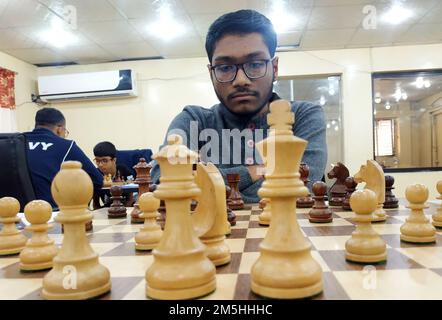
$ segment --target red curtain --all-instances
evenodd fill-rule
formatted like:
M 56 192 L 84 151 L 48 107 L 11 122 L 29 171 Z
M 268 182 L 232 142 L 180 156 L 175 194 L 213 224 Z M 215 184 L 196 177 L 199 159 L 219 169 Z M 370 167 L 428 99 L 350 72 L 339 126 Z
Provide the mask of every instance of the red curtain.
M 0 108 L 15 109 L 15 95 L 14 84 L 15 72 L 5 69 L 0 67 Z

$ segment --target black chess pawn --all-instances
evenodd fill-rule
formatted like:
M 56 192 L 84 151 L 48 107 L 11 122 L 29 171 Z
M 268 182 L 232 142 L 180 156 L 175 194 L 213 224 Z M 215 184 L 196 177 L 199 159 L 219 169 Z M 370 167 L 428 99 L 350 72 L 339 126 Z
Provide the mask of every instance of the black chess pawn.
M 125 218 L 127 215 L 127 210 L 122 201 L 123 199 L 122 193 L 123 193 L 121 186 L 115 185 L 110 188 L 110 190 L 112 203 L 109 209 L 108 210 L 108 217 L 111 218 Z
M 226 186 L 226 194 L 227 214 L 228 220 L 231 226 L 237 225 L 236 224 L 236 216 L 234 212 L 230 209 L 229 204 L 230 200 L 229 199 L 231 192 L 231 188 L 228 186 Z
M 385 175 L 385 189 L 386 187 L 385 193 L 385 197 L 384 208 L 398 208 L 398 200 L 395 196 L 392 191 L 394 182 L 394 177 L 389 175 Z
M 354 178 L 350 176 L 348 177 L 347 177 L 345 181 L 346 191 L 347 192 L 345 197 L 343 201 L 342 202 L 342 206 L 343 210 L 347 210 L 349 211 L 353 210 L 351 209 L 349 201 L 352 194 L 355 191 L 358 184 L 354 179 Z
M 332 216 L 332 212 L 328 206 L 325 202 L 325 196 L 327 192 L 327 186 L 323 181 L 319 181 L 314 183 L 312 187 L 312 191 L 314 195 L 314 200 L 315 202 L 312 209 L 309 212 L 309 221 L 313 223 L 325 223 L 332 222 L 333 218 Z
M 240 175 L 237 173 L 230 173 L 226 175 L 226 176 L 228 184 L 231 190 L 230 194 L 228 198 L 229 199 L 227 203 L 230 209 L 235 210 L 240 210 L 244 209 L 244 202 L 242 198 L 241 194 L 238 188 L 238 184 L 240 180 Z
M 137 177 L 134 182 L 138 185 L 138 192 L 139 198 L 143 194 L 149 191 L 149 188 L 152 182 L 151 180 L 150 171 L 152 167 L 150 164 L 148 164 L 144 158 L 140 158 L 138 163 L 133 168 L 135 169 Z M 131 212 L 131 223 L 144 223 L 145 219 L 141 218 L 140 215 L 143 212 L 139 209 L 138 201 L 134 204 L 134 208 Z
M 296 204 L 297 208 L 312 208 L 314 204 L 314 201 L 309 192 L 308 195 L 297 199 Z M 299 171 L 300 173 L 300 178 L 303 182 L 306 187 L 307 187 L 307 185 L 310 180 L 308 180 L 309 172 L 309 167 L 306 163 L 302 163 L 301 162 Z

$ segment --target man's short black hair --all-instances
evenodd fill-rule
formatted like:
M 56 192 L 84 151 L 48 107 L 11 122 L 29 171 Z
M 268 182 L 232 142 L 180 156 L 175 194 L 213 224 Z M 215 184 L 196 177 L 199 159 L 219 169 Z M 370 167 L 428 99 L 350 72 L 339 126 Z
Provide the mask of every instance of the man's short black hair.
M 262 35 L 263 39 L 269 50 L 271 57 L 273 57 L 275 53 L 277 44 L 277 36 L 271 21 L 266 17 L 260 13 L 254 10 L 239 10 L 239 11 L 228 13 L 220 17 L 213 22 L 208 31 L 206 38 L 205 48 L 210 62 L 211 63 L 217 41 L 226 35 L 240 35 L 252 33 L 259 33 Z
M 62 113 L 58 110 L 54 108 L 43 108 L 39 110 L 38 110 L 35 117 L 35 126 L 51 126 L 64 125 L 65 123 L 65 118 Z
M 94 156 L 99 157 L 103 157 L 108 156 L 112 158 L 115 158 L 116 156 L 116 147 L 110 142 L 104 141 L 106 142 L 101 142 L 96 145 L 93 150 L 94 154 Z

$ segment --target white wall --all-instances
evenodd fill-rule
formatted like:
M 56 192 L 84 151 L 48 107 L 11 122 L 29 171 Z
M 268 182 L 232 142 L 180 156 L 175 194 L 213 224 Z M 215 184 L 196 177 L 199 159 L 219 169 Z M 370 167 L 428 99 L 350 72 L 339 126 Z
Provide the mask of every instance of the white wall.
M 210 106 L 217 101 L 212 88 L 206 67 L 207 61 L 205 57 L 193 59 L 161 60 L 128 62 L 65 67 L 61 68 L 38 68 L 38 74 L 42 75 L 103 70 L 110 70 L 118 68 L 134 68 L 139 77 L 140 97 L 132 99 L 61 104 L 57 105 L 68 117 L 68 128 L 76 140 L 90 157 L 95 143 L 104 139 L 114 141 L 119 149 L 147 147 L 156 150 L 161 143 L 168 125 L 173 117 L 187 104 Z M 442 44 L 430 45 L 317 51 L 309 52 L 290 52 L 278 53 L 280 60 L 279 76 L 292 76 L 342 74 L 344 155 L 342 162 L 346 164 L 353 175 L 365 161 L 373 158 L 372 105 L 371 72 L 378 72 L 442 68 Z M 439 171 L 429 173 L 397 173 L 393 175 L 396 179 L 396 195 L 403 196 L 407 183 L 422 182 L 429 186 L 431 198 L 436 196 L 435 184 L 442 176 Z M 29 115 L 24 115 L 19 124 L 22 129 L 30 127 Z
M 98 71 L 131 68 L 137 73 L 138 97 L 121 99 L 53 104 L 62 111 L 67 119 L 67 127 L 71 134 L 71 138 L 76 140 L 88 156 L 92 157 L 92 150 L 96 143 L 105 140 L 112 141 L 119 149 L 152 148 L 155 152 L 163 141 L 166 130 L 173 117 L 177 115 L 185 105 L 192 104 L 210 106 L 216 103 L 217 99 L 212 87 L 206 66 L 207 62 L 204 58 L 194 59 L 142 61 L 111 63 L 51 68 L 39 68 L 39 75 Z

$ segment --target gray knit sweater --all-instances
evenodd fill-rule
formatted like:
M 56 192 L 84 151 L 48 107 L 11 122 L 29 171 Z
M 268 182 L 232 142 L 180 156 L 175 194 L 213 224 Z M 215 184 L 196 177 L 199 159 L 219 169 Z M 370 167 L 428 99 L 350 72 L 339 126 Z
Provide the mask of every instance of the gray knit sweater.
M 268 133 L 267 114 L 250 117 L 242 116 L 232 113 L 222 104 L 218 104 L 208 109 L 198 106 L 186 106 L 181 113 L 177 115 L 170 125 L 166 137 L 170 134 L 176 133 L 182 136 L 185 144 L 191 149 L 200 153 L 201 160 L 205 162 L 212 162 L 217 166 L 226 182 L 226 173 L 240 173 L 240 182 L 238 186 L 243 198 L 246 203 L 257 203 L 260 199 L 257 192 L 261 186 L 262 179 L 253 183 L 246 167 L 247 165 L 262 164 L 262 160 L 254 145 L 261 140 L 266 138 Z M 295 114 L 295 122 L 293 126 L 294 135 L 309 141 L 302 159 L 310 167 L 309 188 L 313 182 L 321 180 L 324 174 L 327 156 L 325 119 L 322 107 L 308 102 L 292 102 L 292 110 Z M 154 183 L 159 183 L 160 169 L 156 161 L 152 161 L 151 177 Z M 271 101 L 280 98 L 274 93 Z

